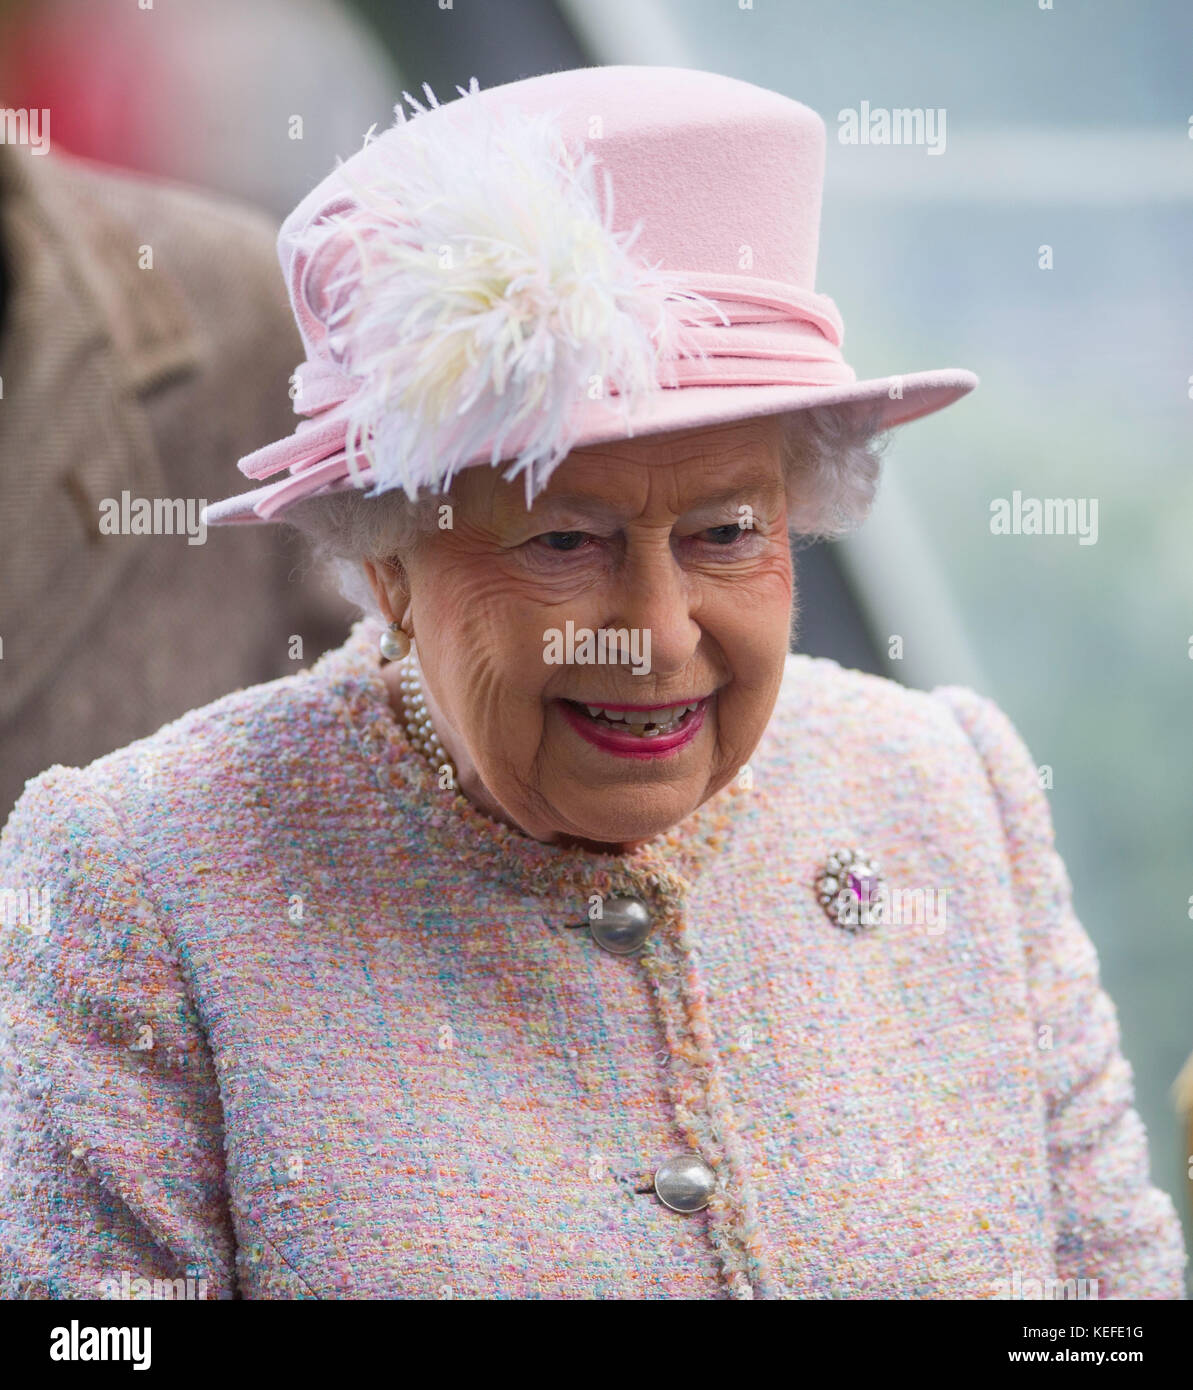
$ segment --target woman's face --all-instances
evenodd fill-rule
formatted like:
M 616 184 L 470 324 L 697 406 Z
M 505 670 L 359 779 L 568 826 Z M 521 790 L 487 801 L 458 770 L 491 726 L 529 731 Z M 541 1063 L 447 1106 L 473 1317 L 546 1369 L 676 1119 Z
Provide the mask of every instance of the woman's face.
M 522 481 L 508 483 L 486 466 L 466 469 L 453 485 L 451 526 L 422 538 L 399 567 L 369 563 L 367 569 L 387 620 L 410 617 L 430 713 L 467 796 L 535 838 L 623 849 L 672 827 L 736 776 L 752 754 L 772 712 L 782 676 L 791 623 L 792 581 L 778 421 L 772 417 L 578 449 L 564 461 L 528 511 Z

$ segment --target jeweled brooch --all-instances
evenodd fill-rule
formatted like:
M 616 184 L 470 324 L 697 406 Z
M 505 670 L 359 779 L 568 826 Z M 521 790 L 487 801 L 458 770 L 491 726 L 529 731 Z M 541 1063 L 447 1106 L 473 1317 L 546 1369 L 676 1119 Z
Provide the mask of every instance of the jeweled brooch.
M 879 925 L 884 919 L 886 900 L 885 882 L 880 874 L 878 861 L 858 848 L 837 849 L 827 857 L 823 874 L 817 884 L 819 900 L 832 921 L 837 925 L 850 931 L 858 931 Z

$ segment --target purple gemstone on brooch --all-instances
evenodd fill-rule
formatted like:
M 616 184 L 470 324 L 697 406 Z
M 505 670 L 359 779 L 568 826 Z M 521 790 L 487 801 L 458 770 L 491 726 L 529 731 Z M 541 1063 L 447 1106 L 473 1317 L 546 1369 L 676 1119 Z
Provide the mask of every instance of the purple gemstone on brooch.
M 831 919 L 840 927 L 854 931 L 874 927 L 882 922 L 885 908 L 885 886 L 877 861 L 857 848 L 842 848 L 829 855 L 817 885 L 819 900 Z

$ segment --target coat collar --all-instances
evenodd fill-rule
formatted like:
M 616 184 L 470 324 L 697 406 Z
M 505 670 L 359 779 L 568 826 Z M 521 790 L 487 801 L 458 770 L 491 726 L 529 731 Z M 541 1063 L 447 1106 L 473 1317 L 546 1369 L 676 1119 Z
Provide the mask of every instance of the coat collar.
M 420 829 L 431 855 L 457 865 L 467 865 L 476 875 L 501 881 L 519 893 L 577 904 L 581 908 L 592 895 L 635 894 L 654 901 L 685 898 L 722 849 L 733 831 L 741 791 L 736 781 L 720 791 L 675 827 L 625 855 L 608 855 L 543 843 L 481 812 L 462 794 L 440 790 L 428 760 L 411 746 L 402 723 L 394 715 L 381 673 L 377 642 L 384 625 L 374 616 L 358 621 L 345 643 L 319 660 L 311 673 L 330 679 L 345 702 L 362 751 L 376 764 L 378 776 L 398 794 L 405 809 L 421 817 Z

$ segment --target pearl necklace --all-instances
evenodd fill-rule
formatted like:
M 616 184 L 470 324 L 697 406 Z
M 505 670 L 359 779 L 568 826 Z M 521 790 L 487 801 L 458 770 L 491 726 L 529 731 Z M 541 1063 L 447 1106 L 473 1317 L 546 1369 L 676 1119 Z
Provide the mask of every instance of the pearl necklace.
M 403 670 L 399 681 L 406 727 L 409 740 L 414 749 L 429 759 L 437 770 L 446 764 L 450 769 L 452 764 L 435 731 L 423 693 L 417 665 L 412 652 L 403 663 Z

